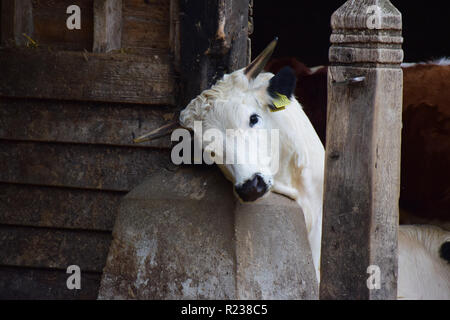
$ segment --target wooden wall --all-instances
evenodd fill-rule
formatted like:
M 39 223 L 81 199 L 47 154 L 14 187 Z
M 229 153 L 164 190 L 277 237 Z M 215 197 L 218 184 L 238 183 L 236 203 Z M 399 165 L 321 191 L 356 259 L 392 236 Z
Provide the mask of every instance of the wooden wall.
M 101 275 L 107 255 L 117 206 L 121 198 L 148 175 L 162 168 L 170 168 L 168 141 L 163 139 L 142 145 L 133 145 L 132 137 L 166 123 L 174 117 L 177 88 L 177 60 L 178 40 L 176 2 L 168 0 L 122 0 L 121 35 L 121 48 L 107 52 L 93 53 L 95 26 L 94 0 L 12 0 L 7 3 L 2 1 L 0 65 L 0 298 L 63 298 L 96 299 Z M 72 4 L 79 5 L 82 13 L 81 30 L 67 30 L 66 25 L 66 7 Z M 68 290 L 66 268 L 72 264 L 79 265 L 82 273 L 81 290 Z M 23 33 L 30 37 L 37 45 L 33 44 Z
M 0 31 L 0 298 L 58 298 L 96 299 L 109 246 L 117 207 L 123 196 L 153 172 L 164 169 L 175 170 L 170 160 L 169 138 L 137 145 L 132 144 L 132 138 L 175 119 L 178 108 L 226 73 L 245 66 L 247 62 L 249 0 L 88 0 L 11 0 L 1 2 Z M 67 267 L 73 263 L 82 269 L 81 290 L 67 290 Z M 67 6 L 74 4 L 81 8 L 81 30 L 66 29 Z

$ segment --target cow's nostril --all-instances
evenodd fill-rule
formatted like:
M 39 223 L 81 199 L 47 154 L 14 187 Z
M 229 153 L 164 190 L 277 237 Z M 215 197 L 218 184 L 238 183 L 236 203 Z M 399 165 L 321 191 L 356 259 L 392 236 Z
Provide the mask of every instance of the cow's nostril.
M 268 189 L 268 187 L 263 178 L 257 173 L 253 178 L 246 181 L 241 185 L 235 187 L 236 192 L 241 199 L 246 202 L 251 201 L 255 201 L 266 193 Z
M 267 189 L 267 185 L 266 184 L 261 176 L 257 175 L 256 178 L 257 182 L 256 184 L 256 188 L 258 192 L 263 192 L 263 195 Z

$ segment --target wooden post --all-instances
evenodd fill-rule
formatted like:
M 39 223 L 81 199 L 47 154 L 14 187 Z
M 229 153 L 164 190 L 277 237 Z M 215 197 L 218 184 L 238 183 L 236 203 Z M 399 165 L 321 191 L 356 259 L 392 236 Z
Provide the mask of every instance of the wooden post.
M 401 13 L 387 0 L 349 0 L 333 14 L 331 20 L 332 30 L 331 41 L 332 45 L 329 52 L 327 136 L 324 196 L 324 210 L 322 246 L 320 299 L 395 299 L 397 291 L 397 239 L 400 159 L 402 93 L 403 76 L 400 66 L 403 59 Z M 380 288 L 376 288 L 379 269 Z
M 179 73 L 180 71 L 180 23 L 179 0 L 170 0 L 170 45 L 170 52 L 173 57 L 173 64 L 175 72 Z
M 119 49 L 121 48 L 122 28 L 122 0 L 94 0 L 94 27 L 93 48 L 93 52 L 106 53 L 110 51 Z
M 247 58 L 248 0 L 198 0 L 194 1 L 180 0 L 181 73 L 181 82 L 182 90 L 180 100 L 180 107 L 184 108 L 190 100 L 212 85 L 225 74 L 246 66 Z
M 253 10 L 254 4 L 254 0 L 249 0 L 249 4 L 248 21 L 248 29 L 247 48 L 247 65 L 251 63 L 252 54 L 251 53 L 251 39 L 250 37 L 253 33 L 254 29 Z
M 33 37 L 33 28 L 32 5 L 31 0 L 10 0 L 8 1 L 2 1 L 1 8 L 1 44 L 7 46 L 20 46 L 24 45 L 29 41 L 26 36 Z

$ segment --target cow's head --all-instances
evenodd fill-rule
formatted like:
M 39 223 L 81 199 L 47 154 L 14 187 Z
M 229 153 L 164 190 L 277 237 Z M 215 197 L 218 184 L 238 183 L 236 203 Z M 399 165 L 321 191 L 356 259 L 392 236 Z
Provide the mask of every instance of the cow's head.
M 214 140 L 205 143 L 203 135 L 194 135 L 194 139 L 199 139 L 195 142 L 206 150 L 212 150 L 223 149 L 222 153 L 213 152 L 212 158 L 222 170 L 227 178 L 233 182 L 235 191 L 242 201 L 253 201 L 261 197 L 271 189 L 274 181 L 273 160 L 267 150 L 260 147 L 260 135 L 254 133 L 265 130 L 280 129 L 286 121 L 286 116 L 279 115 L 285 111 L 277 112 L 290 102 L 295 87 L 296 77 L 291 68 L 282 69 L 275 77 L 272 73 L 262 73 L 263 68 L 269 59 L 276 44 L 275 39 L 250 65 L 225 76 L 209 89 L 204 91 L 187 105 L 180 113 L 179 123 L 182 127 L 192 130 L 200 124 L 203 133 L 216 131 L 220 135 L 214 135 Z M 257 162 L 228 161 L 230 154 L 236 156 L 249 150 L 255 150 Z M 233 139 L 242 143 L 229 144 Z M 222 137 L 220 141 L 215 141 L 218 136 Z M 266 135 L 268 142 L 270 139 L 270 134 Z M 232 140 L 230 134 L 235 135 Z M 166 131 L 171 129 L 170 124 Z M 157 135 L 162 135 L 160 130 Z

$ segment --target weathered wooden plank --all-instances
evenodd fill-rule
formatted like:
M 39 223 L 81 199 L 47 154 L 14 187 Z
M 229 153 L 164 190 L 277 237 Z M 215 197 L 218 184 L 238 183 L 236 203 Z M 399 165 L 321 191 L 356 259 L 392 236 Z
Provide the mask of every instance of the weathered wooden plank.
M 123 0 L 123 24 L 122 47 L 136 51 L 141 49 L 150 48 L 169 49 L 170 39 L 170 0 L 154 0 L 150 1 L 132 0 Z
M 1 44 L 9 46 L 22 46 L 27 44 L 28 40 L 23 34 L 25 34 L 31 38 L 33 35 L 33 21 L 31 0 L 11 0 L 7 1 L 2 1 L 1 8 L 1 23 L 0 28 Z
M 371 32 L 393 35 L 401 31 L 401 13 L 388 1 L 361 0 L 357 2 L 350 0 L 333 14 L 332 21 L 333 33 L 345 34 L 352 33 L 357 39 L 358 50 L 351 51 L 351 47 L 343 47 L 341 38 L 335 36 L 329 53 L 332 64 L 328 69 L 328 99 L 326 165 L 324 194 L 320 299 L 397 299 L 397 250 L 398 204 L 400 189 L 400 154 L 402 98 L 402 71 L 400 67 L 402 52 L 398 38 L 392 43 L 394 37 L 387 37 L 373 41 L 365 36 L 369 18 L 368 7 L 378 3 L 381 25 Z M 371 54 L 387 47 L 391 48 L 392 54 L 384 57 L 386 65 L 380 66 L 379 54 Z
M 120 49 L 122 37 L 122 0 L 94 0 L 94 35 L 93 52 L 108 52 L 112 50 Z
M 180 63 L 181 59 L 180 52 L 180 17 L 179 0 L 170 0 L 170 51 L 173 58 L 174 68 L 176 72 L 180 72 Z
M 66 282 L 69 275 L 65 271 L 61 270 L 9 267 L 0 267 L 0 299 L 4 300 L 7 299 L 22 300 L 27 299 L 36 300 L 59 299 L 82 300 L 93 300 L 97 298 L 100 283 L 101 273 L 81 272 L 81 289 L 77 290 L 71 290 L 67 289 Z
M 117 209 L 122 198 L 127 193 L 123 192 L 115 192 L 62 188 L 12 184 L 0 183 L 0 224 L 71 229 L 77 229 L 111 231 L 114 224 Z
M 247 61 L 248 8 L 248 0 L 234 0 L 226 1 L 222 0 L 208 1 L 204 0 L 196 1 L 180 0 L 180 7 L 181 66 L 181 76 L 182 90 L 180 105 L 184 106 L 193 98 L 213 84 L 225 74 L 246 66 Z
M 0 49 L 0 65 L 2 65 L 2 76 L 0 80 L 0 96 L 46 98 L 68 100 L 88 100 L 114 102 L 128 102 L 152 104 L 175 104 L 175 87 L 170 58 L 166 55 L 161 55 L 160 52 L 144 57 L 133 56 L 121 54 L 101 54 L 74 52 L 50 52 L 46 50 L 28 49 Z
M 169 38 L 170 28 L 169 21 L 162 23 L 157 23 L 153 21 L 146 21 L 148 20 L 134 17 L 124 17 L 123 22 L 123 35 L 122 48 L 135 50 L 132 52 L 139 52 L 139 49 L 157 48 L 158 49 L 168 49 L 169 45 Z
M 165 167 L 172 167 L 169 151 L 156 149 L 112 147 L 95 145 L 80 145 L 22 142 L 1 141 L 0 146 L 0 167 L 5 169 L 0 171 L 0 182 L 16 183 L 96 189 L 103 190 L 128 191 L 141 182 L 143 178 L 156 170 L 160 170 Z
M 64 270 L 71 265 L 78 265 L 82 271 L 101 272 L 105 264 L 108 251 L 111 240 L 111 234 L 103 232 L 89 232 L 41 228 L 19 227 L 0 225 L 0 261 L 0 265 L 5 266 L 15 266 L 41 268 L 54 268 Z
M 123 0 L 123 15 L 125 18 L 129 17 L 140 18 L 149 21 L 153 21 L 160 24 L 168 24 L 170 16 L 170 1 L 164 0 L 153 0 L 149 1 L 133 0 Z
M 101 103 L 48 100 L 32 99 L 0 98 L 0 139 L 80 143 L 84 143 L 131 146 L 149 146 L 161 148 L 170 148 L 170 137 L 155 140 L 137 145 L 133 143 L 133 133 L 137 136 L 161 126 L 174 119 L 175 115 L 173 109 L 169 107 L 151 107 L 140 105 Z
M 64 50 L 91 51 L 93 40 L 93 0 L 32 0 L 34 28 L 34 38 L 41 47 L 49 47 L 55 50 Z M 80 7 L 81 15 L 81 29 L 75 29 L 69 30 L 65 24 L 69 15 L 65 12 L 70 5 L 76 5 Z

